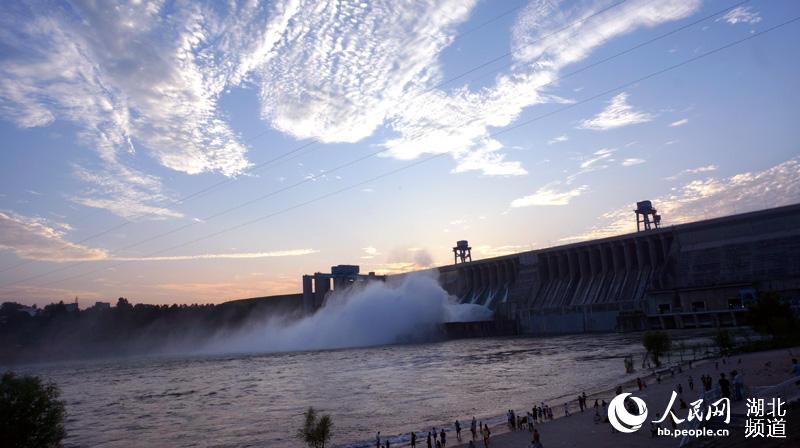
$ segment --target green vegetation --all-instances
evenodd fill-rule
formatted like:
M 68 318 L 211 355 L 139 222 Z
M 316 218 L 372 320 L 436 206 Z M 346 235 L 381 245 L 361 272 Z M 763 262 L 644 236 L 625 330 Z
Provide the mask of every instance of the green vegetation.
M 108 308 L 93 307 L 75 311 L 62 302 L 48 305 L 34 313 L 24 312 L 25 306 L 8 301 L 0 305 L 0 366 L 45 360 L 50 361 L 69 358 L 83 358 L 132 355 L 157 351 L 168 343 L 174 346 L 194 347 L 222 332 L 238 329 L 250 321 L 260 320 L 277 312 L 288 314 L 299 312 L 299 294 L 228 302 L 222 304 L 166 305 L 133 304 L 124 298 L 118 298 L 115 306 Z
M 328 415 L 317 416 L 317 411 L 312 407 L 310 407 L 304 414 L 304 422 L 303 427 L 299 429 L 296 437 L 304 443 L 310 448 L 325 448 L 326 443 L 330 441 L 332 434 L 333 425 L 331 417 Z
M 30 376 L 18 376 L 11 372 L 5 372 L 0 380 L 0 438 L 3 447 L 16 448 L 39 448 L 58 447 L 65 435 L 64 423 L 65 413 L 63 402 L 59 400 L 60 391 L 55 384 L 43 384 L 38 377 Z
M 719 350 L 721 354 L 726 355 L 730 353 L 734 346 L 734 339 L 731 333 L 726 329 L 720 328 L 714 336 L 714 342 Z
M 757 332 L 770 336 L 771 339 L 779 343 L 789 343 L 798 341 L 798 320 L 788 303 L 782 301 L 777 293 L 765 293 L 759 295 L 758 300 L 750 306 L 747 312 L 747 320 L 750 326 Z
M 643 345 L 654 364 L 658 367 L 661 365 L 660 357 L 671 349 L 671 339 L 667 333 L 660 331 L 649 331 L 644 333 L 643 338 Z

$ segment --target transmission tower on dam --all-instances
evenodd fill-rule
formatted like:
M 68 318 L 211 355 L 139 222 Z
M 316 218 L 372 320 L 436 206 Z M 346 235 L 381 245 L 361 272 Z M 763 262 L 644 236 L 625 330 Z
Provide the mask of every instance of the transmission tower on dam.
M 637 227 L 637 232 L 652 230 L 653 228 L 658 229 L 660 226 L 661 216 L 657 214 L 657 210 L 652 205 L 651 201 L 647 200 L 636 202 L 637 207 L 634 211 L 636 215 Z
M 472 262 L 471 253 L 471 248 L 469 245 L 467 240 L 461 240 L 456 242 L 456 246 L 452 248 L 454 255 L 454 264 L 458 264 L 459 262 L 464 263 L 468 261 Z

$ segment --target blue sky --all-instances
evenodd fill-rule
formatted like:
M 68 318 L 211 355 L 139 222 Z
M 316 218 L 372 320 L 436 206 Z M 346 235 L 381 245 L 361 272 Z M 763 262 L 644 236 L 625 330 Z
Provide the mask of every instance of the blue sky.
M 390 273 L 449 263 L 454 240 L 469 239 L 478 258 L 627 232 L 635 226 L 630 210 L 635 200 L 652 199 L 668 224 L 799 202 L 800 196 L 798 49 L 800 21 L 769 30 L 800 15 L 800 3 L 789 1 L 616 0 L 612 1 L 412 1 L 298 2 L 4 2 L 0 18 L 0 298 L 34 304 L 79 296 L 83 305 L 120 296 L 151 303 L 212 302 L 300 290 L 300 275 L 343 263 L 361 264 L 362 269 Z M 699 56 L 698 60 L 638 82 L 632 82 Z M 751 36 L 748 40 L 704 57 L 708 52 Z

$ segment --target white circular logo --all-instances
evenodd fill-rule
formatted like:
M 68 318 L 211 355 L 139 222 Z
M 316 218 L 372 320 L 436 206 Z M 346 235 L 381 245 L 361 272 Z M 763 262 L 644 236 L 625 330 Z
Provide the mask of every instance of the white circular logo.
M 640 429 L 647 417 L 647 408 L 645 402 L 641 399 L 633 396 L 629 393 L 623 393 L 612 399 L 608 406 L 608 419 L 612 426 L 619 431 L 625 433 L 632 433 Z M 625 407 L 625 399 L 630 396 L 631 400 L 635 403 L 638 409 L 637 415 L 630 413 Z

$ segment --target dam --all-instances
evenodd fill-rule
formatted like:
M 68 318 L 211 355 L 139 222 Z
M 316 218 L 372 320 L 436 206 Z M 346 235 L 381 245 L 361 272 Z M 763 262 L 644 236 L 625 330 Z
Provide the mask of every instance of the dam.
M 544 334 L 702 328 L 740 325 L 748 305 L 764 293 L 776 293 L 797 308 L 800 303 L 800 204 L 665 227 L 648 200 L 637 203 L 636 215 L 638 232 L 473 261 L 467 241 L 459 241 L 454 249 L 454 264 L 437 268 L 442 287 L 461 302 L 483 305 L 493 310 L 497 320 L 513 323 L 520 334 Z M 322 298 L 329 290 L 329 277 L 342 284 L 361 279 L 377 278 L 389 282 L 393 276 L 360 276 L 351 267 L 342 281 L 341 267 L 335 267 L 332 274 L 315 274 L 323 286 L 312 292 L 310 276 L 304 277 L 304 306 L 320 305 Z

